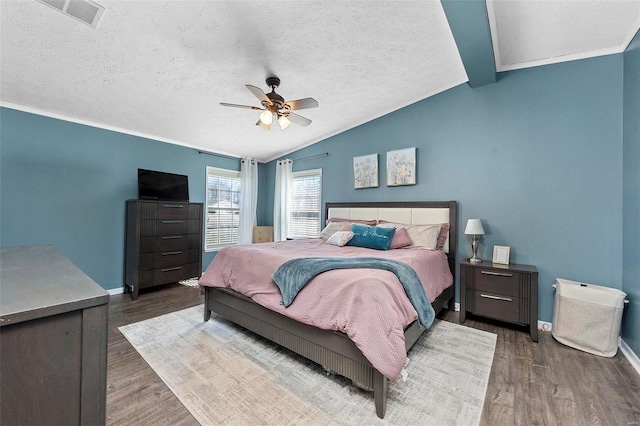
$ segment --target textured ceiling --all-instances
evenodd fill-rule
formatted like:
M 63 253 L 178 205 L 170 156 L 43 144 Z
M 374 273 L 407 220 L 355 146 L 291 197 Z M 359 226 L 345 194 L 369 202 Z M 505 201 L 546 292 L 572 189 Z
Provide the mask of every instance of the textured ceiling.
M 640 27 L 640 0 L 561 1 L 553 0 L 540 1 L 522 0 L 501 1 L 487 0 L 487 8 L 489 17 L 497 72 L 623 52 Z
M 233 156 L 247 156 L 266 161 L 311 144 L 469 80 L 440 1 L 174 1 L 95 0 L 106 9 L 95 30 L 34 0 L 1 0 L 0 5 L 0 100 L 2 105 Z M 640 0 L 612 1 L 572 1 L 488 1 L 487 7 L 497 71 L 623 51 L 640 25 Z M 219 102 L 259 105 L 258 101 L 243 85 L 252 84 L 268 91 L 264 79 L 273 73 L 283 81 L 276 91 L 287 100 L 314 96 L 320 108 L 298 111 L 314 122 L 307 128 L 293 124 L 283 132 L 276 125 L 268 132 L 255 125 L 258 111 L 220 107 Z

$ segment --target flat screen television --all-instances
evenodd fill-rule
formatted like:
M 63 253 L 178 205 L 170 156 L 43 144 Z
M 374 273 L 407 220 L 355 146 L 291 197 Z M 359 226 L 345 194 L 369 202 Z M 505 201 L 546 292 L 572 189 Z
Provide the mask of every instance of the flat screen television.
M 188 176 L 144 169 L 138 169 L 138 185 L 139 199 L 148 200 L 171 201 L 189 201 Z

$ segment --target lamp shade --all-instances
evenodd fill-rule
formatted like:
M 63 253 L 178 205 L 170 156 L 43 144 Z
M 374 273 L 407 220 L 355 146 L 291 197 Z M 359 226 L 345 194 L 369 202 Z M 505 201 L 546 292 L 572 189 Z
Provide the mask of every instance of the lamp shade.
M 282 130 L 286 129 L 291 123 L 291 121 L 287 119 L 288 118 L 283 115 L 278 118 L 278 123 L 279 123 Z
M 266 125 L 271 125 L 273 120 L 273 114 L 270 110 L 265 110 L 260 114 L 259 118 L 262 123 Z
M 485 233 L 480 219 L 469 219 L 466 226 L 465 230 L 465 234 L 472 235 L 484 235 Z

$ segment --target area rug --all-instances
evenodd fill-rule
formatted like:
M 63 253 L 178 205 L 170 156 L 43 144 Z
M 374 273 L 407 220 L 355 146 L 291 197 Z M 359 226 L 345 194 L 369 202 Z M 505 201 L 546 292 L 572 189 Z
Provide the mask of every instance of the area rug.
M 198 279 L 197 277 L 179 281 L 179 284 L 189 287 L 198 287 L 199 284 Z
M 225 424 L 280 425 L 298 424 L 329 425 L 392 424 L 403 425 L 477 425 L 480 419 L 496 342 L 497 335 L 439 320 L 420 338 L 408 354 L 407 379 L 389 383 L 387 410 L 384 421 L 376 417 L 372 393 L 360 389 L 341 376 L 329 374 L 320 366 L 214 315 L 208 322 L 203 322 L 203 305 L 191 308 L 118 328 L 201 425 Z

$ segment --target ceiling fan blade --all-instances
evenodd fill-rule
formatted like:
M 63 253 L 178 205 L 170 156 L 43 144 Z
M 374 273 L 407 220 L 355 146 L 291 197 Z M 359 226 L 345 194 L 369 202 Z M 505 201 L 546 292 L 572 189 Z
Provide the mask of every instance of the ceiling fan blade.
M 221 102 L 220 105 L 228 107 L 242 108 L 256 110 L 263 110 L 265 109 L 253 106 L 243 105 L 227 103 Z
M 266 105 L 271 105 L 271 101 L 263 91 L 259 88 L 258 87 L 247 84 L 246 86 L 261 102 L 265 102 L 268 104 Z
M 301 126 L 305 126 L 305 127 L 311 124 L 312 122 L 311 120 L 294 113 L 289 113 L 285 115 L 290 121 Z
M 285 102 L 284 107 L 289 110 L 298 110 L 303 109 L 314 108 L 318 107 L 318 102 L 314 98 L 306 98 L 290 101 Z

